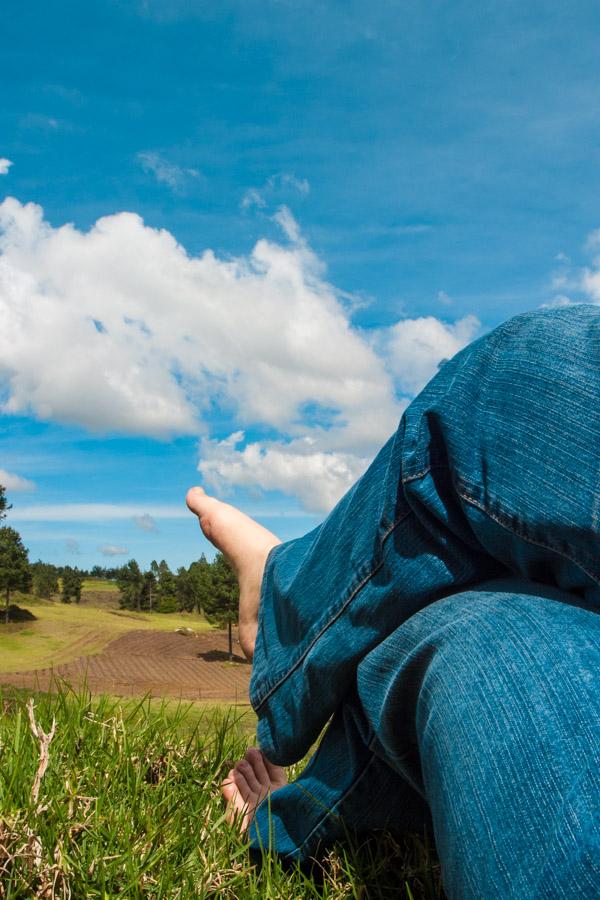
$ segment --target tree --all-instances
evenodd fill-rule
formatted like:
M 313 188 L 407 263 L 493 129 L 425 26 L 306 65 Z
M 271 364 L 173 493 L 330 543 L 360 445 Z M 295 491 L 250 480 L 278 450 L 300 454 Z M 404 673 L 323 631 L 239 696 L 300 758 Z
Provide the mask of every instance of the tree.
M 156 593 L 158 602 L 157 607 L 159 612 L 174 612 L 177 608 L 177 602 L 176 579 L 165 560 L 162 560 L 158 566 L 158 572 Z
M 12 505 L 8 503 L 5 494 L 5 487 L 2 485 L 0 485 L 0 521 L 6 517 L 8 510 L 12 509 Z
M 30 566 L 32 578 L 33 591 L 37 596 L 46 599 L 50 599 L 52 595 L 58 592 L 58 571 L 56 567 L 39 560 Z
M 61 599 L 63 603 L 70 603 L 73 597 L 78 604 L 81 598 L 82 579 L 82 575 L 77 568 L 72 568 L 68 566 L 63 568 L 62 583 Z
M 156 593 L 156 575 L 153 566 L 158 568 L 157 564 L 153 561 L 151 568 L 143 573 L 143 579 L 141 601 L 141 605 L 143 608 L 147 608 L 151 611 L 153 610 Z
M 196 605 L 195 584 L 193 577 L 188 569 L 184 567 L 180 567 L 177 572 L 175 583 L 175 587 L 179 611 L 192 612 Z
M 232 624 L 238 622 L 239 589 L 236 575 L 231 565 L 223 554 L 218 551 L 210 568 L 211 572 L 212 589 L 210 600 L 205 604 L 204 611 L 207 618 L 221 627 L 227 626 L 229 643 L 229 660 L 232 661 L 233 657 Z
M 27 550 L 23 545 L 21 537 L 18 532 L 7 526 L 2 526 L 0 530 L 0 588 L 5 594 L 5 623 L 9 623 L 9 608 L 11 591 L 19 590 L 26 591 L 30 590 L 31 578 Z
M 210 607 L 213 590 L 213 583 L 211 571 L 211 564 L 207 561 L 206 557 L 203 553 L 201 558 L 191 564 L 188 571 L 193 584 L 193 589 L 195 601 L 195 607 L 200 614 L 205 614 L 205 607 Z
M 117 585 L 120 592 L 120 604 L 122 608 L 134 609 L 141 611 L 142 596 L 144 581 L 142 573 L 137 562 L 132 559 L 120 569 L 117 578 Z

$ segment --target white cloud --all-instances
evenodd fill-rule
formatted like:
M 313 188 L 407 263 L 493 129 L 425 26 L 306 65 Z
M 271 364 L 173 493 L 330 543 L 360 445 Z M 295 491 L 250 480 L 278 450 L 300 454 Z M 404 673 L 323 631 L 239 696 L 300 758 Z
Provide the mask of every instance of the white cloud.
M 327 452 L 318 449 L 312 440 L 298 440 L 286 445 L 272 442 L 247 444 L 242 450 L 235 449 L 244 439 L 243 432 L 237 432 L 224 441 L 203 441 L 201 448 L 201 458 L 199 469 L 206 483 L 220 492 L 226 492 L 229 487 L 257 487 L 264 490 L 275 490 L 298 497 L 304 508 L 312 512 L 322 513 L 329 510 L 366 469 L 370 460 L 351 453 Z
M 475 316 L 469 315 L 452 324 L 447 324 L 431 316 L 400 321 L 383 333 L 382 348 L 388 359 L 390 369 L 394 374 L 399 390 L 402 394 L 411 396 L 419 392 L 437 371 L 440 362 L 451 357 L 473 340 L 480 328 L 480 322 Z
M 290 173 L 277 173 L 269 177 L 260 188 L 251 187 L 246 190 L 242 198 L 240 205 L 243 210 L 247 210 L 253 207 L 263 209 L 274 196 L 281 195 L 282 191 L 286 192 L 293 191 L 305 195 L 310 192 L 310 185 L 307 179 L 300 179 Z
M 75 555 L 80 555 L 80 546 L 78 541 L 69 537 L 65 542 L 65 547 L 68 553 Z
M 102 218 L 86 233 L 70 225 L 53 227 L 45 221 L 40 207 L 9 198 L 0 204 L 0 411 L 79 425 L 91 430 L 119 431 L 163 438 L 182 433 L 203 436 L 202 471 L 215 482 L 280 490 L 300 497 L 308 509 L 324 509 L 350 483 L 393 430 L 410 396 L 434 373 L 440 359 L 451 356 L 475 334 L 479 323 L 471 316 L 449 325 L 432 317 L 402 321 L 373 337 L 353 327 L 344 295 L 326 281 L 323 264 L 308 247 L 290 210 L 282 206 L 274 216 L 289 241 L 282 244 L 261 239 L 248 256 L 220 260 L 210 249 L 192 258 L 168 231 L 146 227 L 139 216 L 125 212 Z M 282 437 L 268 442 L 220 444 L 210 440 L 211 411 L 214 407 L 233 430 L 258 426 Z M 58 517 L 103 516 L 96 506 L 56 507 Z M 155 516 L 152 508 L 129 507 L 126 517 Z M 47 508 L 38 510 L 40 518 L 50 513 Z
M 257 188 L 249 188 L 244 194 L 240 205 L 242 209 L 248 209 L 254 206 L 260 208 L 264 208 L 266 205 L 266 201 L 262 193 Z
M 566 295 L 559 294 L 554 297 L 547 303 L 540 304 L 540 308 L 545 309 L 551 309 L 560 308 L 573 305 L 573 301 Z
M 158 520 L 190 519 L 190 513 L 182 498 L 181 505 L 164 505 L 134 506 L 126 504 L 58 504 L 38 505 L 26 507 L 21 506 L 11 511 L 11 520 L 29 522 L 87 522 L 128 520 L 147 517 Z M 278 509 L 257 507 L 246 511 L 254 518 L 271 517 L 278 518 L 298 517 L 302 513 L 297 509 Z
M 83 522 L 106 521 L 129 519 L 165 519 L 188 518 L 190 514 L 183 501 L 180 505 L 150 506 L 137 506 L 125 504 L 106 504 L 94 503 L 37 505 L 26 507 L 20 506 L 11 514 L 11 518 L 17 521 L 70 522 Z
M 105 556 L 110 557 L 128 554 L 128 548 L 120 546 L 111 544 L 105 544 L 98 547 L 99 552 L 100 552 Z
M 35 489 L 35 483 L 16 474 L 0 469 L 0 483 L 7 491 L 18 492 L 23 492 L 30 491 Z
M 195 179 L 200 177 L 200 173 L 196 169 L 180 167 L 164 159 L 160 154 L 150 151 L 144 151 L 137 154 L 137 158 L 144 171 L 153 175 L 158 182 L 166 184 L 173 190 L 180 190 L 184 186 L 186 181 L 191 178 Z
M 137 527 L 146 532 L 157 532 L 157 525 L 155 519 L 147 513 L 144 514 L 136 516 L 134 515 L 133 520 Z
M 0 158 L 0 175 L 7 175 L 9 171 L 9 168 L 13 165 L 12 161 L 6 158 Z

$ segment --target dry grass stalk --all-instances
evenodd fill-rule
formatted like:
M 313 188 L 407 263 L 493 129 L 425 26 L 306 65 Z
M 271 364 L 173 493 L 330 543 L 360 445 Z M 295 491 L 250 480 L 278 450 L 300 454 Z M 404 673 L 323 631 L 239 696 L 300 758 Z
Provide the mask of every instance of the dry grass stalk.
M 49 747 L 55 735 L 56 729 L 56 720 L 53 716 L 52 728 L 46 734 L 36 722 L 34 710 L 35 706 L 33 698 L 29 698 L 27 707 L 31 731 L 36 739 L 40 742 L 38 769 L 33 783 L 31 795 L 33 804 L 37 804 L 38 800 L 41 783 L 47 769 L 49 761 Z M 38 807 L 38 812 L 42 811 Z

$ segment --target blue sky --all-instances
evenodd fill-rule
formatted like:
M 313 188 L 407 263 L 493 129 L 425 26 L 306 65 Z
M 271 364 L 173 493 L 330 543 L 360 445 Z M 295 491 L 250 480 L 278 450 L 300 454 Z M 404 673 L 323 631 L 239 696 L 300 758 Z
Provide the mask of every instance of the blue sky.
M 10 522 L 20 529 L 34 559 L 85 565 L 164 558 L 173 566 L 187 564 L 207 548 L 182 505 L 186 486 L 201 481 L 243 506 L 285 539 L 312 527 L 364 467 L 401 412 L 441 359 L 513 314 L 544 305 L 599 301 L 598 248 L 600 177 L 600 11 L 596 3 L 353 2 L 110 0 L 21 4 L 8 0 L 4 7 L 0 123 L 0 263 L 0 470 L 15 508 Z

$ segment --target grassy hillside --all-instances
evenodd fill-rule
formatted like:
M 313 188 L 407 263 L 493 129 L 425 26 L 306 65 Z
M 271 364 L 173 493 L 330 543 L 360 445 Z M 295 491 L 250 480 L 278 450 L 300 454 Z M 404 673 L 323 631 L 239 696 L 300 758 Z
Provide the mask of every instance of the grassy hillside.
M 36 616 L 36 620 L 22 625 L 0 625 L 0 672 L 16 672 L 59 665 L 84 655 L 98 652 L 115 638 L 130 631 L 146 629 L 170 631 L 183 626 L 192 627 L 195 631 L 208 630 L 211 626 L 201 617 L 194 614 L 162 614 L 139 613 L 117 609 L 117 594 L 114 590 L 114 603 L 102 604 L 90 603 L 89 593 L 84 592 L 81 604 L 62 604 L 57 600 L 45 601 L 29 596 L 18 595 L 14 598 L 16 603 L 27 608 Z M 105 596 L 111 596 L 109 590 L 104 590 Z
M 312 875 L 283 871 L 275 858 L 266 857 L 261 870 L 250 864 L 245 844 L 235 830 L 225 825 L 218 785 L 233 760 L 243 752 L 247 740 L 242 724 L 229 713 L 192 711 L 182 706 L 120 704 L 105 698 L 94 700 L 86 694 L 62 693 L 37 697 L 33 725 L 47 734 L 56 720 L 55 734 L 48 748 L 48 767 L 39 784 L 39 797 L 35 785 L 41 758 L 39 737 L 33 735 L 25 696 L 0 694 L 0 745 L 2 752 L 0 779 L 0 895 L 15 900 L 36 897 L 77 898 L 219 898 L 223 900 L 301 900 L 305 898 L 410 898 L 427 900 L 442 897 L 434 859 L 418 837 L 399 842 L 387 837 L 366 844 L 334 848 Z

